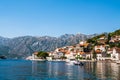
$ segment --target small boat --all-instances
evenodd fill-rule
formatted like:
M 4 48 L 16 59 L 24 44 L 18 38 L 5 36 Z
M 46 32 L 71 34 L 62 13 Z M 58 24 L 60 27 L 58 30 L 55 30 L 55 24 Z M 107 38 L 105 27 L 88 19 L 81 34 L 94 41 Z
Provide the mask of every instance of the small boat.
M 77 65 L 82 66 L 85 64 L 83 62 L 77 61 L 73 63 L 75 64 L 73 65 Z
M 74 65 L 75 61 L 76 63 L 75 59 L 67 59 L 66 62 L 71 65 Z

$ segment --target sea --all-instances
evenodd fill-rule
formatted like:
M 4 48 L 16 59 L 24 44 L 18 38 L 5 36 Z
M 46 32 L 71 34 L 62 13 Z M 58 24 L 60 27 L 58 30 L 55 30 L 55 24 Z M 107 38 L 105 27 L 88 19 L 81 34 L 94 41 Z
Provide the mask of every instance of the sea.
M 120 80 L 120 64 L 118 64 L 110 62 L 85 62 L 83 66 L 76 65 L 72 65 L 66 62 L 62 61 L 39 61 L 21 60 L 0 60 L 0 80 Z

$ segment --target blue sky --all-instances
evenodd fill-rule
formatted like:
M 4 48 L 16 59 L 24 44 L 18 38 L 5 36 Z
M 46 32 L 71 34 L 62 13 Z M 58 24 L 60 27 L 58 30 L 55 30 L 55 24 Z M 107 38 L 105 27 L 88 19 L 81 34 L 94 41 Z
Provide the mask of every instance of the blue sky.
M 0 0 L 0 36 L 7 37 L 13 37 L 30 35 L 33 36 L 44 36 L 46 35 L 51 36 L 55 36 L 57 37 L 64 34 L 74 34 L 78 33 L 89 34 L 106 32 L 110 32 L 116 30 L 120 28 L 120 0 Z

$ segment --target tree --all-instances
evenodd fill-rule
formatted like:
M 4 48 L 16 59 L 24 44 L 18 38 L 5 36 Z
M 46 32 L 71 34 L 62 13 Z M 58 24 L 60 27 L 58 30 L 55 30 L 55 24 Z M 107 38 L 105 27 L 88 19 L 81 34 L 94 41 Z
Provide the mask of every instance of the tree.
M 76 55 L 76 59 L 79 60 L 80 59 L 80 55 Z
M 104 43 L 109 44 L 109 42 L 111 38 L 110 33 L 108 35 L 107 41 Z
M 67 59 L 67 57 L 63 56 L 61 56 L 60 59 Z
M 91 39 L 88 39 L 87 42 L 89 43 L 93 43 L 95 42 Z
M 116 35 L 120 35 L 120 29 L 119 29 L 115 31 L 114 34 Z
M 37 57 L 39 57 L 43 59 L 46 59 L 47 56 L 48 58 L 49 54 L 47 52 L 41 51 L 39 53 L 38 51 Z
M 116 46 L 115 43 L 111 43 L 109 44 L 110 48 L 112 48 Z
M 106 57 L 111 57 L 111 54 L 106 54 Z
M 97 57 L 95 50 L 93 53 L 93 59 L 96 59 Z
M 120 48 L 120 41 L 118 44 L 117 42 L 117 47 Z

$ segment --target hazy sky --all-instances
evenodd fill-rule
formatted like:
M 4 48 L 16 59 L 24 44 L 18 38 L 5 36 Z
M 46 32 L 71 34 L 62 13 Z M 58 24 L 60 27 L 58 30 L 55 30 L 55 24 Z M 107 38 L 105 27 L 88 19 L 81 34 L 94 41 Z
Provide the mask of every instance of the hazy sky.
M 13 37 L 30 35 L 33 36 L 46 36 L 44 35 L 53 36 L 59 36 L 66 33 L 71 34 L 81 33 L 85 34 L 89 34 L 106 32 L 110 32 L 120 28 L 120 0 L 0 0 L 0 36 L 7 37 Z

